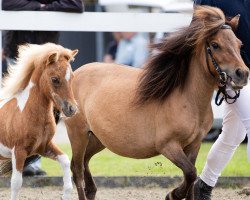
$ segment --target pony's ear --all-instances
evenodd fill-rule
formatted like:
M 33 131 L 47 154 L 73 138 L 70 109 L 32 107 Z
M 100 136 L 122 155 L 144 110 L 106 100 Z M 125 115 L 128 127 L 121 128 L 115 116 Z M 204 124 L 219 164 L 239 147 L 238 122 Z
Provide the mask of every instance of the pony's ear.
M 72 56 L 75 57 L 78 53 L 79 52 L 78 49 L 74 49 L 76 50 L 72 50 Z
M 237 30 L 240 17 L 240 14 L 236 15 L 235 17 L 231 18 L 227 18 L 226 20 L 226 24 L 230 25 L 235 33 L 236 29 Z
M 57 52 L 53 53 L 51 53 L 48 57 L 46 65 L 48 65 L 54 63 L 58 61 L 59 57 Z

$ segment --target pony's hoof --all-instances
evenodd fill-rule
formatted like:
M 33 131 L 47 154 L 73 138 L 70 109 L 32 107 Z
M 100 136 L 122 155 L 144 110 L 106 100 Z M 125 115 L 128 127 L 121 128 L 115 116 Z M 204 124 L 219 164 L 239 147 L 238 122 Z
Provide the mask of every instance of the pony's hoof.
M 174 193 L 174 189 L 173 191 L 169 192 L 166 197 L 165 200 L 181 200 L 182 198 L 177 197 Z
M 167 194 L 165 200 L 174 200 L 172 196 L 172 192 L 171 192 Z
M 87 193 L 86 195 L 88 200 L 95 200 L 96 193 Z

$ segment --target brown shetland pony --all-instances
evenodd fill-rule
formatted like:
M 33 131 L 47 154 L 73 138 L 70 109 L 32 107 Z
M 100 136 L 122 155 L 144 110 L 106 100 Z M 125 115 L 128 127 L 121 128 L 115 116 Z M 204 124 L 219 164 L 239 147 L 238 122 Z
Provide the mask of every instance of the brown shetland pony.
M 9 75 L 4 80 L 1 91 L 0 112 L 0 159 L 12 159 L 11 197 L 11 200 L 16 200 L 22 184 L 22 172 L 25 160 L 29 156 L 37 154 L 56 160 L 59 162 L 64 172 L 64 188 L 63 199 L 69 199 L 70 193 L 72 186 L 70 170 L 70 162 L 67 156 L 51 141 L 56 129 L 55 120 L 53 114 L 53 106 L 62 111 L 65 116 L 70 117 L 74 115 L 76 111 L 76 104 L 71 87 L 73 75 L 70 62 L 78 52 L 77 50 L 72 51 L 55 44 L 48 43 L 43 45 L 28 45 L 19 47 L 19 55 L 16 65 L 10 66 Z
M 77 187 L 79 199 L 95 199 L 96 187 L 90 172 L 88 164 L 92 156 L 106 147 L 115 153 L 124 156 L 138 159 L 151 157 L 162 154 L 182 170 L 184 174 L 184 180 L 182 184 L 167 195 L 165 199 L 193 199 L 193 184 L 196 178 L 196 172 L 195 163 L 202 139 L 211 127 L 213 119 L 211 104 L 212 94 L 218 83 L 218 75 L 209 56 L 206 64 L 206 47 L 210 47 L 215 59 L 223 71 L 231 77 L 227 84 L 235 89 L 239 89 L 246 85 L 249 72 L 240 55 L 241 42 L 236 37 L 230 28 L 221 28 L 225 23 L 225 16 L 220 9 L 209 7 L 197 7 L 194 12 L 194 16 L 190 26 L 174 33 L 160 44 L 156 45 L 156 53 L 148 62 L 143 70 L 115 64 L 108 64 L 94 63 L 83 66 L 76 71 L 72 86 L 74 94 L 78 104 L 79 112 L 74 116 L 66 120 L 66 124 L 73 151 L 71 166 L 73 173 L 73 179 Z M 235 28 L 238 20 L 236 18 L 231 21 L 231 26 Z

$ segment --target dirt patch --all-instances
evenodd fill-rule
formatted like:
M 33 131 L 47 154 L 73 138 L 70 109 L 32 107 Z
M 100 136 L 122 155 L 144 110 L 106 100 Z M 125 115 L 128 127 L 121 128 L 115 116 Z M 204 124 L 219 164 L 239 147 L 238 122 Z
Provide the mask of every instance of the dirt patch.
M 166 191 L 170 191 L 169 189 L 167 190 L 155 188 L 114 188 L 116 189 L 99 188 L 96 200 L 164 200 L 166 193 Z M 19 193 L 20 200 L 60 200 L 62 193 L 62 188 L 56 187 L 45 187 L 43 188 L 22 188 L 20 194 Z M 213 193 L 213 200 L 250 200 L 250 197 L 245 194 L 239 194 L 240 189 L 215 189 Z M 10 200 L 10 189 L 6 188 L 0 188 L 0 200 Z M 78 200 L 76 189 L 72 193 L 72 200 Z

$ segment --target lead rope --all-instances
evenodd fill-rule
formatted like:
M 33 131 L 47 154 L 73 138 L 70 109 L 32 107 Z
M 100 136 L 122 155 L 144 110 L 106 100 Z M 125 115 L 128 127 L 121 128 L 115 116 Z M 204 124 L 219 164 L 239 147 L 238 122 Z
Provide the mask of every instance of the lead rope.
M 223 86 L 218 88 L 220 89 L 217 92 L 215 99 L 215 104 L 218 106 L 220 106 L 222 103 L 224 99 L 228 104 L 232 104 L 236 102 L 237 98 L 239 98 L 240 94 L 240 90 L 234 91 L 235 92 L 235 96 L 231 97 L 233 96 L 228 95 L 228 93 L 226 91 L 226 85 Z M 230 103 L 229 99 L 232 100 Z M 220 94 L 222 94 L 221 98 L 220 95 Z

